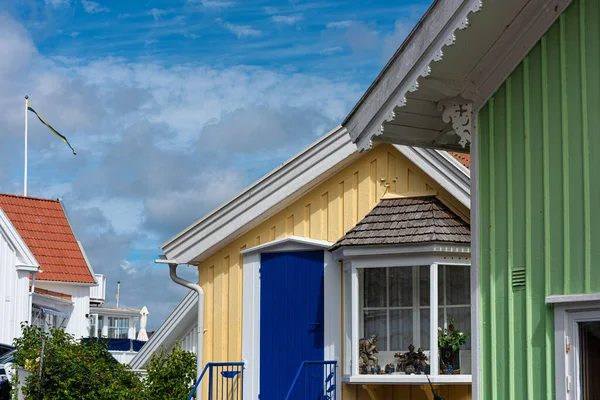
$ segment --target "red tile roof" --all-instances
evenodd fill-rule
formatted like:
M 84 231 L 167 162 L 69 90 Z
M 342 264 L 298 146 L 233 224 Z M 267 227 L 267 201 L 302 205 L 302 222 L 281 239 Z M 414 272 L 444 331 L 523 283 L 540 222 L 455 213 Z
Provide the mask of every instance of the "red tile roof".
M 0 194 L 0 207 L 8 217 L 40 265 L 43 272 L 35 276 L 38 280 L 84 283 L 95 283 L 94 279 L 89 269 L 60 202 L 56 200 L 42 199 L 12 195 Z
M 455 152 L 449 152 L 450 156 L 451 155 L 467 168 L 470 169 L 470 154 L 459 153 Z

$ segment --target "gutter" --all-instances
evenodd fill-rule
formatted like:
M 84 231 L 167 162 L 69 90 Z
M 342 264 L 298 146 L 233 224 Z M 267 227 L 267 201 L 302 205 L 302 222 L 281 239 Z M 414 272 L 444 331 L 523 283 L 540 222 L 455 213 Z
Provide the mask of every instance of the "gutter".
M 197 357 L 197 366 L 196 381 L 199 379 L 201 374 L 203 365 L 202 361 L 203 349 L 203 336 L 204 328 L 203 324 L 204 314 L 204 292 L 200 285 L 186 280 L 178 276 L 177 273 L 178 262 L 174 260 L 169 260 L 162 258 L 154 261 L 158 264 L 168 264 L 171 278 L 174 282 L 198 293 L 198 304 L 197 327 L 197 347 L 196 351 Z M 201 400 L 202 391 L 198 390 L 196 393 L 197 400 Z

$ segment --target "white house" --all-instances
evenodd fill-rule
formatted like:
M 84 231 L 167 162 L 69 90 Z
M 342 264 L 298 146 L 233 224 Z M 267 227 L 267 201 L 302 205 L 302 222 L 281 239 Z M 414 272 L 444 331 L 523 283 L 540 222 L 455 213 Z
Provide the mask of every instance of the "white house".
M 77 337 L 87 336 L 89 324 L 88 318 L 90 303 L 90 288 L 97 285 L 94 274 L 81 245 L 76 239 L 62 204 L 59 200 L 55 200 L 0 194 L 0 343 L 11 343 L 20 333 L 20 324 L 24 322 L 37 325 L 46 329 L 59 326 L 65 327 L 65 331 Z

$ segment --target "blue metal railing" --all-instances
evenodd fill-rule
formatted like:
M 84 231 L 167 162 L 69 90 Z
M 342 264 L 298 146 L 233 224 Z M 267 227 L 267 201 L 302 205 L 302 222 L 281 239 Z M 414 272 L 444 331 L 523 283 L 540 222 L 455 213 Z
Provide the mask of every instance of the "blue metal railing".
M 192 391 L 188 396 L 188 400 L 192 399 L 202 380 L 208 370 L 208 396 L 206 400 L 242 400 L 243 382 L 243 376 L 244 362 L 208 362 L 205 366 L 200 376 L 196 382 Z
M 285 400 L 298 399 L 323 400 L 336 400 L 336 375 L 337 361 L 303 361 L 300 366 L 285 399 Z

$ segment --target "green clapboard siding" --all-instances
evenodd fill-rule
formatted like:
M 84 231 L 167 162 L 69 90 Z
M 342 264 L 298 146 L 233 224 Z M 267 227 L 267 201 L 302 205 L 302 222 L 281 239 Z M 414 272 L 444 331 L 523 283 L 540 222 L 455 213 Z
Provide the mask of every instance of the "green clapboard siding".
M 595 263 L 600 257 L 600 0 L 576 0 L 559 18 L 479 113 L 479 151 L 481 238 L 481 282 L 482 398 L 487 400 L 506 399 L 554 399 L 554 333 L 553 308 L 544 304 L 546 295 L 600 292 L 600 266 Z M 513 278 L 525 271 L 524 285 L 513 286 Z

